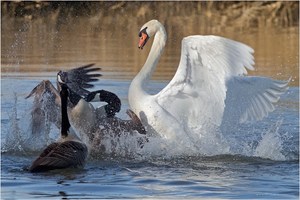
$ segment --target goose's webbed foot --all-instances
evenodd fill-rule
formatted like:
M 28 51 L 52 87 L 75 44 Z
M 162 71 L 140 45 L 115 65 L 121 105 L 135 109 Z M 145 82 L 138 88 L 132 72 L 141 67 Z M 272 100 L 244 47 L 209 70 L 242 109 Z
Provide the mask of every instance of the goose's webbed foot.
M 126 113 L 131 119 L 131 123 L 132 129 L 136 130 L 141 134 L 146 134 L 146 132 L 145 128 L 138 117 L 132 110 L 128 109 L 127 109 Z

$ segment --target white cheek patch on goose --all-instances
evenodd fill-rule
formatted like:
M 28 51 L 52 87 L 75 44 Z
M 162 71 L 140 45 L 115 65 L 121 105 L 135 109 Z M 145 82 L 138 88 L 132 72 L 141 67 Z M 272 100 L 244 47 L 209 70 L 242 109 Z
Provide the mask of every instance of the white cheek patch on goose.
M 64 83 L 66 82 L 62 81 L 61 77 L 58 73 L 57 78 L 59 83 Z
M 98 92 L 95 97 L 96 99 L 100 100 L 101 96 L 100 92 L 99 94 Z

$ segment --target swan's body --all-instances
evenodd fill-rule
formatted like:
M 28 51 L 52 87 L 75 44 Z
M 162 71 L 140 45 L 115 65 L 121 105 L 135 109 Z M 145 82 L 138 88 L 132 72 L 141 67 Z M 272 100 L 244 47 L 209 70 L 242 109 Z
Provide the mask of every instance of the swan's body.
M 203 131 L 209 131 L 213 127 L 217 127 L 225 130 L 229 124 L 243 122 L 251 120 L 261 119 L 274 109 L 273 103 L 277 101 L 281 95 L 287 90 L 288 81 L 278 81 L 263 77 L 248 77 L 246 69 L 253 70 L 254 60 L 252 55 L 253 49 L 246 45 L 226 38 L 215 36 L 191 36 L 187 37 L 182 40 L 181 56 L 179 65 L 176 74 L 167 86 L 157 94 L 153 95 L 149 94 L 145 89 L 157 64 L 166 42 L 166 32 L 162 24 L 156 20 L 151 20 L 142 27 L 139 35 L 140 39 L 139 47 L 143 48 L 149 37 L 154 36 L 154 41 L 147 59 L 143 67 L 133 80 L 129 89 L 129 104 L 131 108 L 139 117 L 144 125 L 149 129 L 168 139 L 172 139 L 179 134 L 199 134 Z
M 80 140 L 72 128 L 69 122 L 67 110 L 67 101 L 69 93 L 66 85 L 63 85 L 60 93 L 61 99 L 61 137 L 59 141 L 51 144 L 43 151 L 40 155 L 32 164 L 29 169 L 30 172 L 37 172 L 48 171 L 48 170 L 79 167 L 83 167 L 88 154 L 88 150 L 87 145 Z

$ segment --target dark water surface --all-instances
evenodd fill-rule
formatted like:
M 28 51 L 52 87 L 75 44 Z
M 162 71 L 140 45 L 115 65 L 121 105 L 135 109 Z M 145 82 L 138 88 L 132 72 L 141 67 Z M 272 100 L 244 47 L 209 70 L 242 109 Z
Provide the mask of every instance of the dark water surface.
M 6 155 L 2 157 L 3 161 L 2 166 L 2 199 L 29 199 L 34 198 L 43 199 L 47 198 L 55 199 L 60 198 L 75 199 L 79 198 L 86 199 L 133 198 L 145 199 L 158 198 L 178 199 L 186 197 L 191 198 L 216 199 L 227 199 L 231 198 L 246 199 L 296 199 L 299 194 L 297 181 L 298 167 L 298 162 L 277 162 L 255 158 L 247 158 L 235 156 L 221 156 L 205 158 L 190 158 L 167 160 L 141 161 L 141 162 L 127 160 L 127 161 L 106 160 L 90 162 L 84 170 L 62 170 L 39 174 L 30 174 L 21 170 L 22 166 L 20 163 L 30 162 L 33 157 L 26 158 L 22 157 Z
M 46 77 L 20 77 L 2 78 L 1 127 L 1 143 L 2 147 L 1 168 L 1 190 L 2 199 L 97 199 L 120 198 L 156 199 L 160 198 L 177 199 L 187 198 L 204 199 L 297 199 L 299 195 L 299 119 L 298 115 L 299 103 L 299 87 L 291 87 L 276 106 L 276 110 L 264 120 L 253 124 L 242 125 L 236 137 L 229 140 L 233 148 L 226 154 L 220 153 L 217 146 L 211 149 L 209 144 L 201 148 L 210 149 L 209 154 L 189 155 L 188 149 L 179 147 L 182 151 L 177 155 L 168 154 L 168 150 L 163 154 L 157 153 L 155 143 L 126 156 L 122 147 L 115 153 L 105 156 L 101 155 L 90 158 L 84 169 L 70 170 L 60 170 L 32 175 L 25 170 L 44 147 L 43 142 L 30 137 L 30 130 L 28 122 L 30 118 L 29 110 L 32 105 L 32 99 L 23 99 L 37 83 Z M 123 104 L 119 117 L 126 118 L 125 110 L 128 106 L 127 99 L 127 91 L 130 81 L 110 80 L 101 80 L 95 87 L 112 91 L 119 95 Z M 164 86 L 167 82 L 155 81 L 150 86 L 150 90 L 156 92 Z M 53 127 L 49 137 L 55 140 L 59 131 Z M 49 79 L 54 82 L 53 78 Z

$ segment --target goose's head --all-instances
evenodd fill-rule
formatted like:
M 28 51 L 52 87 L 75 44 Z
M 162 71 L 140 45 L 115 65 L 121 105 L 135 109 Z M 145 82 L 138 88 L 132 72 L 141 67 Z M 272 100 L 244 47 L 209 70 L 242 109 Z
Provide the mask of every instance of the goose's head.
M 62 89 L 63 88 L 67 88 L 68 90 L 68 83 L 71 83 L 68 78 L 68 73 L 63 71 L 59 71 L 57 74 L 57 83 L 58 91 L 61 91 Z
M 60 71 L 57 73 L 57 80 L 59 84 L 67 84 L 68 82 L 68 77 L 66 72 Z
M 162 27 L 161 23 L 157 20 L 151 20 L 144 24 L 140 30 L 139 33 L 140 40 L 139 41 L 138 48 L 143 49 L 143 48 L 146 44 L 149 38 L 155 35 L 155 34 L 161 26 Z

